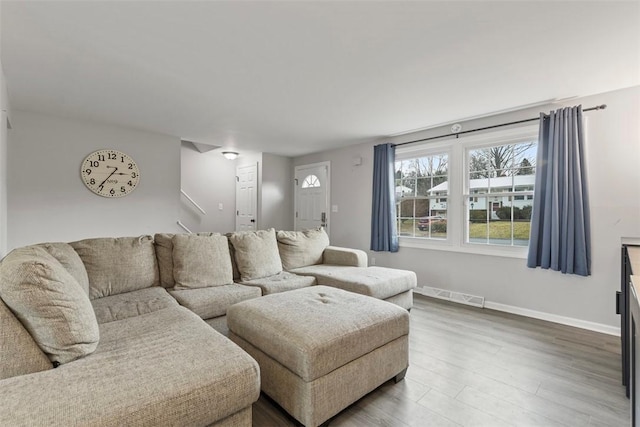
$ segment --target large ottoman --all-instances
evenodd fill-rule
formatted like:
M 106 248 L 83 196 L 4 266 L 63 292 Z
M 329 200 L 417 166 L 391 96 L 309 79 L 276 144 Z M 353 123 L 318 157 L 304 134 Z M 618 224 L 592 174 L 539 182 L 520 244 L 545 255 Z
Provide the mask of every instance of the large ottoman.
M 259 364 L 261 375 L 261 389 L 291 415 L 307 427 L 318 426 L 391 378 L 401 381 L 408 366 L 409 313 L 396 305 L 370 297 L 326 286 L 313 286 L 246 301 L 231 306 L 227 312 L 229 338 L 251 355 Z
M 413 290 L 417 285 L 417 278 L 415 272 L 406 270 L 373 266 L 369 267 L 340 266 L 336 265 L 320 264 L 302 267 L 291 270 L 294 274 L 306 276 L 314 276 L 319 284 L 338 288 L 391 302 L 408 310 L 413 307 Z

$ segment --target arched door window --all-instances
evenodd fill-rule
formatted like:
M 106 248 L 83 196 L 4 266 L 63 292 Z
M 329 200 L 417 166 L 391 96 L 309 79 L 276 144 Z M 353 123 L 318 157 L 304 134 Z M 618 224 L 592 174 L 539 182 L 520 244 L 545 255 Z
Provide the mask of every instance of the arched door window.
M 302 183 L 302 188 L 314 188 L 321 187 L 321 184 L 319 178 L 315 175 L 312 174 L 305 177 Z

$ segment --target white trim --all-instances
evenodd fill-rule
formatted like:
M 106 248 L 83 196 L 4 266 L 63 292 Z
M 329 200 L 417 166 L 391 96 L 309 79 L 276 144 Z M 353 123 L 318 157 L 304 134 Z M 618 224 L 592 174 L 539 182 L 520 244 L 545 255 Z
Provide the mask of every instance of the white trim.
M 508 258 L 527 259 L 528 253 L 528 248 L 523 246 L 511 246 L 461 242 L 458 246 L 444 239 L 427 239 L 403 236 L 399 236 L 399 246 L 409 248 L 435 250 L 490 256 L 495 256 Z
M 518 315 L 547 321 L 593 331 L 616 336 L 620 336 L 620 327 L 616 327 L 608 325 L 587 321 L 564 316 L 508 305 L 489 301 L 485 301 L 484 306 L 485 308 Z

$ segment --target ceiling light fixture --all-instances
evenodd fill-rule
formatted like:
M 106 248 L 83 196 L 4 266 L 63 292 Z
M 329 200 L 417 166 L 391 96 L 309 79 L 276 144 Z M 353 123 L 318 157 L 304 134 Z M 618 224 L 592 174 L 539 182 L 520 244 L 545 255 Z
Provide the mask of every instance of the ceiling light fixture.
M 221 153 L 226 159 L 233 160 L 237 158 L 239 154 L 239 153 L 231 151 L 225 151 Z

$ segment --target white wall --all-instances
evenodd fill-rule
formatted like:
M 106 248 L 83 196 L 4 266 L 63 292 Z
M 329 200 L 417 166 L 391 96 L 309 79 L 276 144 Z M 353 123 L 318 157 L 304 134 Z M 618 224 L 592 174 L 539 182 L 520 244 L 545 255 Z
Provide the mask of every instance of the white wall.
M 180 178 L 180 140 L 175 137 L 19 111 L 12 111 L 12 130 L 8 136 L 8 248 L 44 241 L 69 241 L 91 237 L 114 236 L 128 236 L 179 231 L 176 222 L 178 217 Z M 102 148 L 112 148 L 128 153 L 137 162 L 141 173 L 140 184 L 131 194 L 123 198 L 107 199 L 90 192 L 80 179 L 80 164 L 89 153 Z
M 577 99 L 565 104 L 541 107 L 462 123 L 465 130 L 538 116 L 540 111 L 546 112 L 565 106 L 581 104 L 585 108 L 604 103 L 608 105 L 607 110 L 587 113 L 587 157 L 591 207 L 592 249 L 592 276 L 586 278 L 538 269 L 527 269 L 525 260 L 492 256 L 481 256 L 462 253 L 401 247 L 397 254 L 369 252 L 370 257 L 375 257 L 378 265 L 408 269 L 417 272 L 419 285 L 448 289 L 485 297 L 488 302 L 503 309 L 517 308 L 576 320 L 585 326 L 612 332 L 619 326 L 620 317 L 615 314 L 615 292 L 620 286 L 620 237 L 640 236 L 640 130 L 638 119 L 640 115 L 640 87 Z M 374 141 L 361 145 L 295 158 L 294 166 L 330 160 L 332 165 L 331 204 L 339 206 L 338 213 L 332 213 L 331 243 L 336 245 L 349 246 L 369 250 L 373 146 L 383 141 Z M 418 133 L 392 138 L 389 142 L 401 142 L 450 132 L 447 126 Z M 352 166 L 353 157 L 362 157 L 362 166 Z
M 181 185 L 183 190 L 207 212 L 205 216 L 182 195 L 181 199 L 180 219 L 192 232 L 211 231 L 225 233 L 235 230 L 235 186 L 236 162 L 224 158 L 218 150 L 201 153 L 190 143 L 183 141 L 181 149 Z M 218 208 L 222 203 L 222 211 Z
M 0 259 L 6 254 L 7 248 L 7 158 L 7 122 L 9 114 L 8 96 L 4 73 L 0 61 L 0 108 L 1 112 L 0 117 Z
M 262 154 L 262 178 L 260 195 L 261 201 L 261 209 L 260 228 L 266 229 L 271 228 L 278 230 L 293 230 L 293 162 L 291 158 L 265 153 Z

